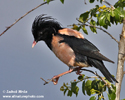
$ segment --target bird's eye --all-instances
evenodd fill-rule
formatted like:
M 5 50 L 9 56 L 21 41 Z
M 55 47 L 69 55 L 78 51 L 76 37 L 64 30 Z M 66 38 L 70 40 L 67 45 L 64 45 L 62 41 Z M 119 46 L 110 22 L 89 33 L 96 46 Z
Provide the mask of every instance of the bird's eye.
M 42 33 L 44 32 L 39 32 L 40 35 L 44 34 Z
M 43 32 L 38 32 L 38 36 L 42 36 L 43 34 Z

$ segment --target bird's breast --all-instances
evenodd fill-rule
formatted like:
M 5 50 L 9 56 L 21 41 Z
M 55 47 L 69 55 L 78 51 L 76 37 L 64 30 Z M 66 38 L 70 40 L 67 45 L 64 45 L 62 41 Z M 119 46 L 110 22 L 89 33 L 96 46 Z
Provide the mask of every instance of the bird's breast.
M 67 65 L 70 66 L 74 66 L 75 60 L 75 56 L 74 52 L 70 46 L 67 46 L 69 45 L 64 42 L 60 43 L 61 40 L 63 40 L 63 38 L 59 36 L 53 36 L 52 39 L 52 43 L 51 41 L 52 46 L 52 50 L 57 57 L 63 62 Z

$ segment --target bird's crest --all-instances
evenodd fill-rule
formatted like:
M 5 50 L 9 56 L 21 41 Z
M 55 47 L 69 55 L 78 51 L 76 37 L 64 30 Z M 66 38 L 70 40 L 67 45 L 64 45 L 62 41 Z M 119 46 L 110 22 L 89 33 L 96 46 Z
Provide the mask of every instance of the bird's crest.
M 38 16 L 37 15 L 32 25 L 32 32 L 40 29 L 46 27 L 54 27 L 56 29 L 57 28 L 61 28 L 60 23 L 57 22 L 55 18 L 53 18 L 50 16 L 44 16 L 47 14 L 42 14 Z

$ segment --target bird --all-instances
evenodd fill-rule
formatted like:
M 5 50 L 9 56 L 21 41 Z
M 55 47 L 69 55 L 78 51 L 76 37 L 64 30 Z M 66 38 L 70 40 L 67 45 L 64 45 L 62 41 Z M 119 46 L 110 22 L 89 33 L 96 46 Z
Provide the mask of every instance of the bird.
M 44 41 L 45 43 L 54 54 L 64 63 L 69 67 L 69 70 L 65 72 L 55 76 L 52 78 L 52 82 L 56 85 L 58 82 L 59 77 L 65 74 L 73 72 L 74 69 L 77 68 L 77 74 L 81 75 L 80 74 L 80 69 L 84 67 L 94 67 L 100 70 L 101 72 L 106 78 L 109 82 L 113 82 L 113 81 L 118 83 L 118 82 L 110 73 L 105 66 L 103 62 L 103 61 L 107 61 L 113 63 L 115 63 L 114 62 L 103 55 L 101 54 L 99 49 L 92 43 L 83 36 L 82 33 L 73 29 L 67 28 L 63 28 L 61 24 L 60 23 L 55 20 L 57 19 L 50 17 L 52 16 L 47 16 L 44 14 L 42 14 L 37 16 L 33 22 L 32 27 L 32 32 L 34 39 L 32 46 L 32 48 L 40 41 Z

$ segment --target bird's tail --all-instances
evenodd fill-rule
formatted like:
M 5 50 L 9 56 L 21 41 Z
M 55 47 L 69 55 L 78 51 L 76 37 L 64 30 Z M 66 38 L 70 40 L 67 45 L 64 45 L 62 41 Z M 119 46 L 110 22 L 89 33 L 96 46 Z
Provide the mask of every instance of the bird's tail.
M 93 66 L 100 70 L 102 74 L 106 77 L 107 80 L 111 82 L 115 81 L 115 82 L 119 83 L 118 82 L 110 73 L 106 68 L 105 66 L 101 60 L 91 59 L 93 58 L 88 58 L 88 61 L 89 65 Z M 112 81 L 112 80 L 113 80 L 113 81 Z

